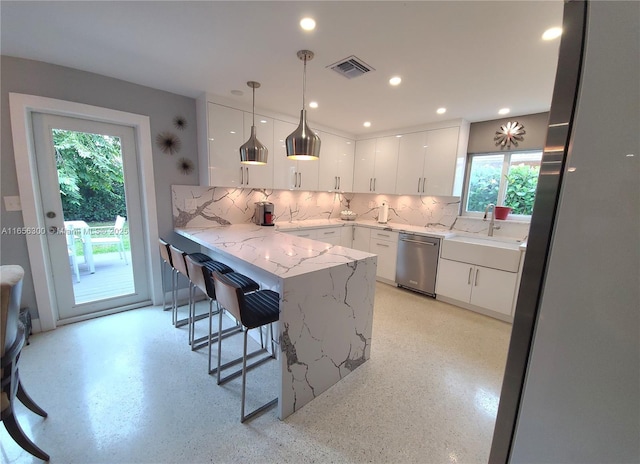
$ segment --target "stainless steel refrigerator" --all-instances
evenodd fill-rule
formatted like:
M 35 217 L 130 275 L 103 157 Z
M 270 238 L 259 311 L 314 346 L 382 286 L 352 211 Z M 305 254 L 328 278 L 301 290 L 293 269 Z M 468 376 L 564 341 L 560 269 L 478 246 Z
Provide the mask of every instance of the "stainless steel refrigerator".
M 570 1 L 565 3 L 562 38 L 547 136 L 532 221 L 490 457 L 490 463 L 605 463 L 640 462 L 640 27 L 640 2 Z

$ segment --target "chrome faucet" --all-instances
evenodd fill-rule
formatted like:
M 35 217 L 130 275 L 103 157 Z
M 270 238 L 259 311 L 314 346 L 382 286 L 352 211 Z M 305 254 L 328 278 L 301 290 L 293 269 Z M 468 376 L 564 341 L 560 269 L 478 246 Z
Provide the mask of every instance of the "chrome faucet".
M 484 222 L 485 220 L 486 222 L 489 209 L 490 207 L 491 209 L 491 217 L 489 225 L 488 234 L 488 236 L 493 236 L 493 233 L 495 229 L 500 229 L 500 225 L 495 225 L 495 205 L 493 204 L 488 204 L 485 209 L 483 220 Z

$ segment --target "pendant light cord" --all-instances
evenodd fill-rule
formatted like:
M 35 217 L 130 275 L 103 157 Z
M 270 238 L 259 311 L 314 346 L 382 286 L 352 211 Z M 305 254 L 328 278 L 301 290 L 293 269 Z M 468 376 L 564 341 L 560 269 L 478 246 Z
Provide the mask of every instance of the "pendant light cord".
M 307 59 L 306 54 L 304 58 L 303 77 L 303 110 L 307 109 L 306 108 L 305 100 L 306 86 L 306 71 Z
M 252 126 L 255 126 L 255 86 L 253 86 L 253 92 L 252 111 Z

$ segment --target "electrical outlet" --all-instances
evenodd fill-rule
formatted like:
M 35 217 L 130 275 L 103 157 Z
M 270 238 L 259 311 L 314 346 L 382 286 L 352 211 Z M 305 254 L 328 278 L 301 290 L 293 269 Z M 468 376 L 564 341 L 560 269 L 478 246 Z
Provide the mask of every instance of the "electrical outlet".
M 5 196 L 4 199 L 5 207 L 6 211 L 22 211 L 20 197 L 18 196 Z

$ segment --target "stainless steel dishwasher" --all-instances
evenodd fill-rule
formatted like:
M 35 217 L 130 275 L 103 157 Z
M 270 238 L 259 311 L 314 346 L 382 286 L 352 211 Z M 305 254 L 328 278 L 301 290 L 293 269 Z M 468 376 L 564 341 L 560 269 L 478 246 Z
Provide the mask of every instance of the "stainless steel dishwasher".
M 399 234 L 396 275 L 396 282 L 398 286 L 435 296 L 435 286 L 440 242 L 439 238 L 418 235 L 406 233 Z

